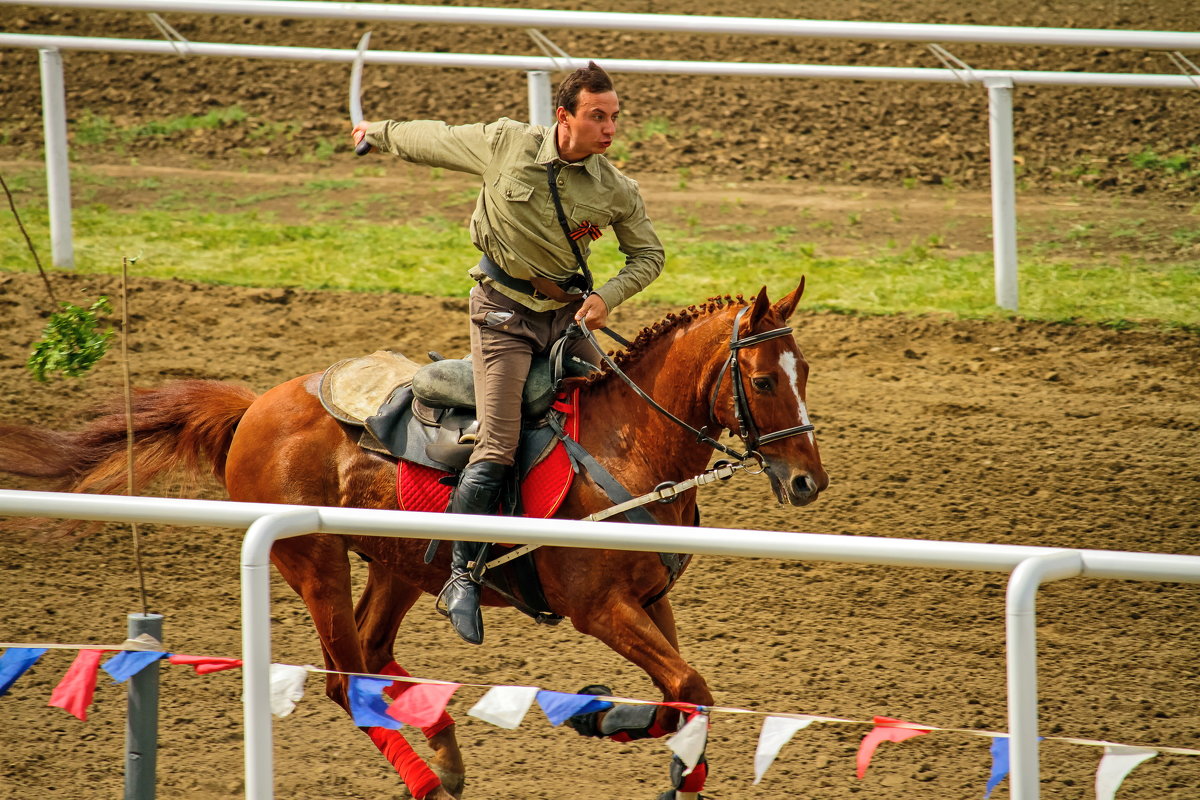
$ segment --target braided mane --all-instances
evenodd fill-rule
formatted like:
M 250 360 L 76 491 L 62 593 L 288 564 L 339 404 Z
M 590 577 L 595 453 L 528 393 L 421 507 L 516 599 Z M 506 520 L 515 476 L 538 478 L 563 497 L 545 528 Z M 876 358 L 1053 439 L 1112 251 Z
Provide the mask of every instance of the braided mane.
M 748 305 L 742 294 L 732 297 L 728 295 L 712 297 L 699 305 L 692 305 L 677 312 L 668 313 L 664 318 L 641 330 L 627 349 L 614 355 L 614 360 L 618 367 L 623 369 L 641 359 L 649 348 L 661 338 L 681 326 L 729 307 Z M 612 377 L 615 373 L 605 365 L 602 370 L 589 376 L 586 386 L 592 387 Z

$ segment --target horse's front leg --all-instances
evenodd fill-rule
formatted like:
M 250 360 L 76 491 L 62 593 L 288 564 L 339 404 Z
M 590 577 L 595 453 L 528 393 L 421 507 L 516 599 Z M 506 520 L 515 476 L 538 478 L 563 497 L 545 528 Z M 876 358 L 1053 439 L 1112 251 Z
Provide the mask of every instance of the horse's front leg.
M 678 650 L 673 611 L 664 597 L 646 610 L 631 601 L 616 601 L 614 605 L 599 602 L 593 605 L 597 612 L 571 617 L 576 629 L 599 639 L 616 652 L 645 671 L 668 702 L 685 702 L 701 706 L 712 706 L 713 698 L 704 678 L 682 658 Z M 675 732 L 679 721 L 679 711 L 663 706 L 654 709 L 643 706 L 623 705 L 606 712 L 572 719 L 574 728 L 585 735 L 606 736 L 618 741 L 660 737 Z M 696 800 L 707 776 L 707 764 L 703 760 L 690 775 L 682 776 L 681 762 L 676 758 L 672 770 L 674 789 L 660 796 L 659 800 Z

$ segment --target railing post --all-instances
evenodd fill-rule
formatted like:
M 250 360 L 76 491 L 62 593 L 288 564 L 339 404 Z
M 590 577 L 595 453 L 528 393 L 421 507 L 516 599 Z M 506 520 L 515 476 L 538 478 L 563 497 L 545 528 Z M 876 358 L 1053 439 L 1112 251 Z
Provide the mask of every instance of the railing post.
M 272 544 L 279 539 L 314 532 L 320 527 L 320 516 L 316 509 L 300 508 L 261 517 L 250 526 L 243 541 L 241 560 L 243 690 L 245 734 L 245 795 L 248 800 L 273 800 L 273 754 L 269 672 L 271 664 L 269 558 Z
M 1084 566 L 1081 552 L 1067 550 L 1031 557 L 1019 563 L 1010 576 L 1006 601 L 1006 619 L 1010 776 L 1010 797 L 1014 800 L 1037 800 L 1039 795 L 1038 713 L 1036 622 L 1036 594 L 1041 583 L 1080 575 Z
M 1013 85 L 1011 78 L 985 78 L 989 104 L 990 166 L 992 197 L 995 305 L 1015 312 L 1018 308 L 1018 277 L 1012 99 Z
M 527 72 L 529 115 L 529 123 L 536 125 L 551 126 L 554 122 L 553 98 L 549 71 L 536 70 Z
M 52 260 L 54 266 L 66 269 L 74 268 L 70 179 L 68 158 L 65 93 L 61 53 L 56 49 L 39 49 L 39 58 L 42 87 L 44 138 Z
M 154 800 L 156 793 L 156 773 L 160 662 L 154 661 L 130 678 L 127 699 L 125 774 L 124 800 Z M 128 638 L 133 639 L 146 633 L 161 642 L 163 638 L 163 616 L 159 614 L 135 613 L 127 616 Z

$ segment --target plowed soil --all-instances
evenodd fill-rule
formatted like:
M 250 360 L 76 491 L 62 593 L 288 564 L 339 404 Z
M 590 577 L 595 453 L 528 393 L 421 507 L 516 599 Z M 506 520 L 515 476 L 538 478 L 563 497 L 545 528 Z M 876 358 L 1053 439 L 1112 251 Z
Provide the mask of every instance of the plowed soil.
M 1194 334 L 1151 326 L 1127 331 L 1080 325 L 906 317 L 866 318 L 801 312 L 792 322 L 812 368 L 808 397 L 832 485 L 816 504 L 803 509 L 776 506 L 764 479 L 740 478 L 701 495 L 705 524 L 723 527 L 1184 554 L 1200 553 L 1200 344 Z M 720 705 L 866 719 L 879 714 L 948 728 L 1005 729 L 1004 594 L 1003 574 L 698 557 L 673 592 L 684 655 L 707 677 Z M 677 169 L 712 170 L 712 221 L 724 181 L 787 175 L 891 191 L 906 177 L 986 187 L 986 117 L 983 99 L 962 89 L 692 80 L 624 76 L 621 95 L 632 115 L 670 114 L 673 134 L 632 147 L 627 171 L 665 188 Z M 258 390 L 377 348 L 460 354 L 468 345 L 461 299 L 227 287 L 137 278 L 132 285 L 132 371 L 138 385 L 194 376 L 236 382 Z M 1187 585 L 1071 578 L 1045 587 L 1039 600 L 1041 733 L 1151 746 L 1200 747 L 1196 654 L 1200 647 L 1200 589 Z M 269 142 L 247 162 L 243 134 L 220 129 L 170 138 L 137 154 L 141 165 L 179 171 L 253 165 L 265 181 L 314 167 L 302 159 L 319 138 L 343 136 L 344 68 L 161 60 L 153 70 L 126 57 L 70 54 L 69 103 L 131 124 L 237 103 L 259 119 L 309 120 L 294 140 Z M 853 761 L 864 726 L 819 723 L 799 734 L 759 786 L 752 785 L 758 718 L 715 714 L 708 753 L 714 774 L 705 795 L 717 798 L 978 798 L 988 775 L 987 739 L 945 731 L 881 747 L 865 780 L 855 780 Z M 129 527 L 112 523 L 88 538 L 52 544 L 3 533 L 0 640 L 11 642 L 113 642 L 124 638 L 125 614 L 140 610 Z M 661 741 L 613 745 L 550 727 L 535 709 L 515 732 L 493 727 L 465 715 L 482 690 L 464 687 L 451 704 L 469 763 L 467 798 L 652 798 L 665 789 L 669 752 Z M 1024 99 L 1023 134 L 1030 182 L 1061 189 L 1053 169 L 1099 152 L 1112 183 L 1091 192 L 1141 192 L 1147 205 L 1178 209 L 1195 187 L 1173 175 L 1133 173 L 1126 154 L 1151 146 L 1174 150 L 1195 144 L 1195 102 L 1189 97 L 1141 92 L 1109 96 L 1039 92 Z M 71 656 L 52 651 L 0 701 L 0 795 L 19 799 L 116 797 L 121 791 L 124 694 L 103 675 L 87 722 L 45 705 Z M 566 625 L 547 629 L 508 609 L 484 612 L 490 640 L 480 649 L 461 644 L 426 598 L 408 614 L 397 659 L 416 675 L 479 684 L 532 684 L 563 691 L 602 681 L 624 695 L 653 698 L 645 675 Z M 166 643 L 173 652 L 239 655 L 239 530 L 141 526 L 149 609 L 166 614 Z M 243 792 L 240 677 L 236 670 L 205 677 L 163 668 L 159 797 L 228 798 Z M 275 723 L 277 795 L 297 799 L 396 797 L 400 783 L 374 749 L 311 680 L 295 714 Z M 36 275 L 0 274 L 0 421 L 70 429 L 121 388 L 121 362 L 110 356 L 85 380 L 36 384 L 23 367 L 48 305 Z M 805 3 L 804 16 L 910 21 L 1196 29 L 1195 11 L 1177 3 L 972 4 L 899 3 Z M 795 40 L 745 43 L 720 37 L 656 37 L 565 32 L 552 37 L 570 52 L 617 56 L 929 64 L 918 48 Z M 369 104 L 457 121 L 490 118 L 523 106 L 524 80 L 452 71 L 380 72 L 369 77 Z M 192 39 L 351 46 L 359 29 L 352 25 L 170 16 L 171 23 Z M 5 51 L 3 159 L 28 164 L 37 148 L 36 60 L 26 51 Z M 151 24 L 128 15 L 4 8 L 4 30 L 153 37 Z M 1167 71 L 1147 54 L 1009 49 L 1003 56 L 955 48 L 973 66 L 1076 67 Z M 1194 799 L 1200 782 L 1200 759 L 1162 754 L 1136 769 L 1121 789 L 1121 800 Z M 1052 740 L 1042 743 L 1043 797 L 1088 799 L 1101 750 Z M 321 663 L 305 608 L 273 577 L 273 658 L 291 664 Z M 463 27 L 447 49 L 467 52 L 527 52 L 523 34 Z M 429 25 L 379 30 L 375 47 L 431 50 Z M 113 277 L 55 276 L 61 295 L 119 294 Z M 630 334 L 671 310 L 630 304 L 614 313 L 613 327 Z M 610 10 L 721 13 L 724 6 L 644 1 L 608 3 Z M 89 165 L 131 169 L 109 143 L 72 151 Z M 735 9 L 745 15 L 786 16 L 797 7 L 763 0 Z M 220 498 L 219 487 L 161 485 L 161 495 Z M 690 154 L 678 138 L 694 126 L 723 133 L 706 139 Z M 0 475 L 0 488 L 38 488 L 34 481 Z M 784 119 L 768 131 L 764 106 Z

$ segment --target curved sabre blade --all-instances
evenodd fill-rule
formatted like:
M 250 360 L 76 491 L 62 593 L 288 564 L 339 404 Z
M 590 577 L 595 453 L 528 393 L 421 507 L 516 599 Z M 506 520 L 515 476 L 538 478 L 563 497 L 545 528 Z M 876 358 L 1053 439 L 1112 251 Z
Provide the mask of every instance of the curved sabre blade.
M 364 119 L 361 106 L 361 84 L 365 53 L 369 43 L 371 32 L 367 31 L 360 39 L 356 49 L 356 55 L 352 66 L 349 91 L 349 112 L 352 124 L 356 125 Z M 372 147 L 364 140 L 356 146 L 355 153 L 360 156 L 365 155 Z

